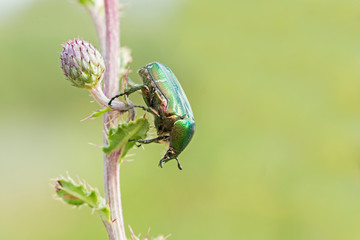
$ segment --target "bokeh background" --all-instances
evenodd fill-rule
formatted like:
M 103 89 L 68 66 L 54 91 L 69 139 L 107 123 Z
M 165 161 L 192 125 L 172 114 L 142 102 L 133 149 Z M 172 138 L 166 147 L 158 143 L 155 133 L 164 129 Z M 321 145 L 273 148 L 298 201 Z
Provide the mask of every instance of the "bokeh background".
M 156 166 L 166 147 L 156 144 L 133 150 L 135 161 L 121 165 L 121 184 L 125 223 L 144 236 L 151 226 L 151 236 L 173 234 L 169 239 L 254 239 L 279 240 L 360 239 L 360 2 L 351 0 L 225 0 L 221 1 L 191 0 L 126 0 L 128 7 L 123 13 L 121 21 L 121 44 L 131 48 L 133 56 L 131 79 L 140 82 L 135 70 L 150 62 L 161 61 L 171 67 L 179 79 L 192 105 L 197 124 L 196 136 L 181 157 L 184 170 L 178 172 L 175 162 L 169 162 L 162 170 Z M 63 77 L 59 60 L 60 44 L 79 36 L 99 47 L 91 19 L 85 10 L 74 1 L 42 0 L 12 1 L 0 0 L 0 112 L 0 239 L 18 240 L 23 239 L 107 239 L 106 232 L 99 218 L 87 208 L 74 209 L 54 199 L 50 179 L 69 171 L 72 176 L 79 176 L 103 191 L 101 150 L 87 143 L 101 144 L 102 128 L 101 119 L 79 122 L 99 107 L 91 101 L 87 91 L 74 88 Z M 142 103 L 140 96 L 134 98 L 135 102 Z

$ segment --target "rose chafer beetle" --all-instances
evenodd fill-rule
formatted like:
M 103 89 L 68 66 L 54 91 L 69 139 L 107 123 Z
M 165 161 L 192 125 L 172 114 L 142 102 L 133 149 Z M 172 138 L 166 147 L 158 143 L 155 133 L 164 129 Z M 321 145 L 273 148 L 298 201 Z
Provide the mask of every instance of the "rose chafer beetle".
M 129 108 L 138 107 L 142 108 L 150 113 L 154 114 L 154 123 L 157 130 L 158 137 L 146 140 L 130 140 L 132 141 L 136 141 L 142 144 L 146 144 L 154 142 L 164 142 L 169 144 L 169 148 L 159 163 L 159 167 L 163 167 L 163 163 L 165 163 L 172 159 L 176 160 L 178 164 L 178 169 L 182 169 L 181 165 L 178 159 L 179 154 L 184 150 L 191 140 L 195 131 L 195 123 L 192 110 L 188 100 L 181 86 L 173 72 L 165 65 L 157 62 L 153 62 L 138 70 L 138 73 L 142 79 L 143 83 L 142 85 L 135 85 L 127 89 L 122 93 L 115 96 L 109 101 L 109 106 L 115 98 L 125 95 L 129 95 L 139 90 L 141 90 L 143 98 L 148 108 L 142 106 L 134 105 Z

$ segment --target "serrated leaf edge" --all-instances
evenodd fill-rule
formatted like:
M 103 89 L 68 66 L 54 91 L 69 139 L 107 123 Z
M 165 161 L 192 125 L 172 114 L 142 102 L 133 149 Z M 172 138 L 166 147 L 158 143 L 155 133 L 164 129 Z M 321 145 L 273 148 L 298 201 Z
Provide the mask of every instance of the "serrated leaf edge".
M 56 191 L 61 190 L 65 191 L 66 193 L 79 199 L 84 202 L 82 205 L 84 204 L 88 205 L 91 208 L 97 212 L 98 212 L 101 217 L 101 218 L 105 219 L 110 222 L 110 211 L 107 205 L 105 200 L 99 193 L 96 189 L 92 187 L 87 183 L 82 183 L 79 178 L 79 183 L 76 183 L 72 178 L 68 176 L 67 178 L 63 177 L 57 178 L 59 179 L 54 179 L 55 183 L 55 189 Z M 70 183 L 76 187 L 82 187 L 86 193 L 87 195 L 88 196 L 84 196 L 75 192 L 70 190 L 63 187 L 60 181 L 66 181 Z M 92 201 L 90 201 L 85 197 L 90 197 L 94 193 L 97 198 L 96 205 L 94 205 Z M 63 198 L 59 197 L 60 200 L 68 204 Z M 74 207 L 80 207 L 81 205 L 77 205 L 79 206 L 74 205 Z
M 121 146 L 125 146 L 125 145 L 131 137 L 141 129 L 147 121 L 147 120 L 143 118 L 139 118 L 141 119 L 137 119 L 135 122 L 131 122 L 126 124 L 119 124 L 117 128 L 111 128 L 109 131 L 108 142 L 110 143 L 110 139 L 109 138 L 115 134 L 121 129 L 121 130 L 125 131 L 124 127 L 130 127 L 133 125 L 139 125 L 131 131 L 127 131 L 126 136 L 128 137 L 125 137 L 121 140 L 119 142 L 110 153 L 108 150 L 110 146 L 110 144 L 106 147 L 103 147 L 103 152 L 108 155 L 115 151 L 120 150 Z M 137 123 L 141 121 L 143 121 L 143 123 L 141 124 Z

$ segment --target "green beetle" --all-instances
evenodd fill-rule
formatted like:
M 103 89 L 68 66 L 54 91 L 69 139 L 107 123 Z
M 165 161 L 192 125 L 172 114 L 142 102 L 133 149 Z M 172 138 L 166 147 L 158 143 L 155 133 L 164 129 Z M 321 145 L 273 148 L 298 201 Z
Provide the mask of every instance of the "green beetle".
M 130 108 L 139 107 L 153 114 L 155 118 L 154 123 L 157 130 L 158 137 L 146 140 L 130 140 L 132 141 L 136 141 L 142 144 L 146 144 L 154 142 L 164 142 L 169 144 L 169 148 L 159 163 L 159 167 L 163 167 L 163 164 L 172 159 L 176 160 L 178 164 L 178 169 L 183 170 L 177 157 L 184 150 L 191 140 L 195 131 L 195 123 L 192 110 L 188 100 L 181 86 L 173 72 L 165 65 L 157 62 L 153 62 L 138 70 L 138 73 L 142 79 L 144 85 L 135 85 L 120 94 L 115 96 L 109 101 L 109 106 L 115 98 L 125 95 L 129 95 L 134 92 L 141 90 L 145 102 L 148 108 L 136 105 L 131 106 Z

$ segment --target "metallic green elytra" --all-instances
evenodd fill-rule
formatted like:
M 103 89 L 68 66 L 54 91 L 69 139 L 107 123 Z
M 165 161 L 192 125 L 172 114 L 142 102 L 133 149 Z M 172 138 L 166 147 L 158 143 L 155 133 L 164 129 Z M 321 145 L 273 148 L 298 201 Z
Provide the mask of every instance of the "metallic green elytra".
M 184 150 L 191 140 L 195 131 L 195 123 L 192 110 L 188 100 L 181 86 L 173 72 L 166 65 L 156 62 L 147 65 L 140 69 L 138 73 L 142 79 L 144 85 L 136 85 L 131 88 L 125 90 L 125 92 L 114 97 L 108 104 L 111 105 L 112 100 L 123 95 L 128 95 L 138 90 L 141 90 L 145 102 L 148 108 L 142 108 L 154 114 L 155 119 L 154 122 L 159 137 L 147 140 L 137 140 L 137 142 L 145 144 L 153 142 L 160 142 L 160 141 L 169 143 L 169 148 L 159 163 L 160 168 L 169 160 L 174 159 L 178 162 L 178 168 L 182 170 L 182 168 L 177 158 L 180 153 Z M 142 107 L 136 105 L 134 107 Z

